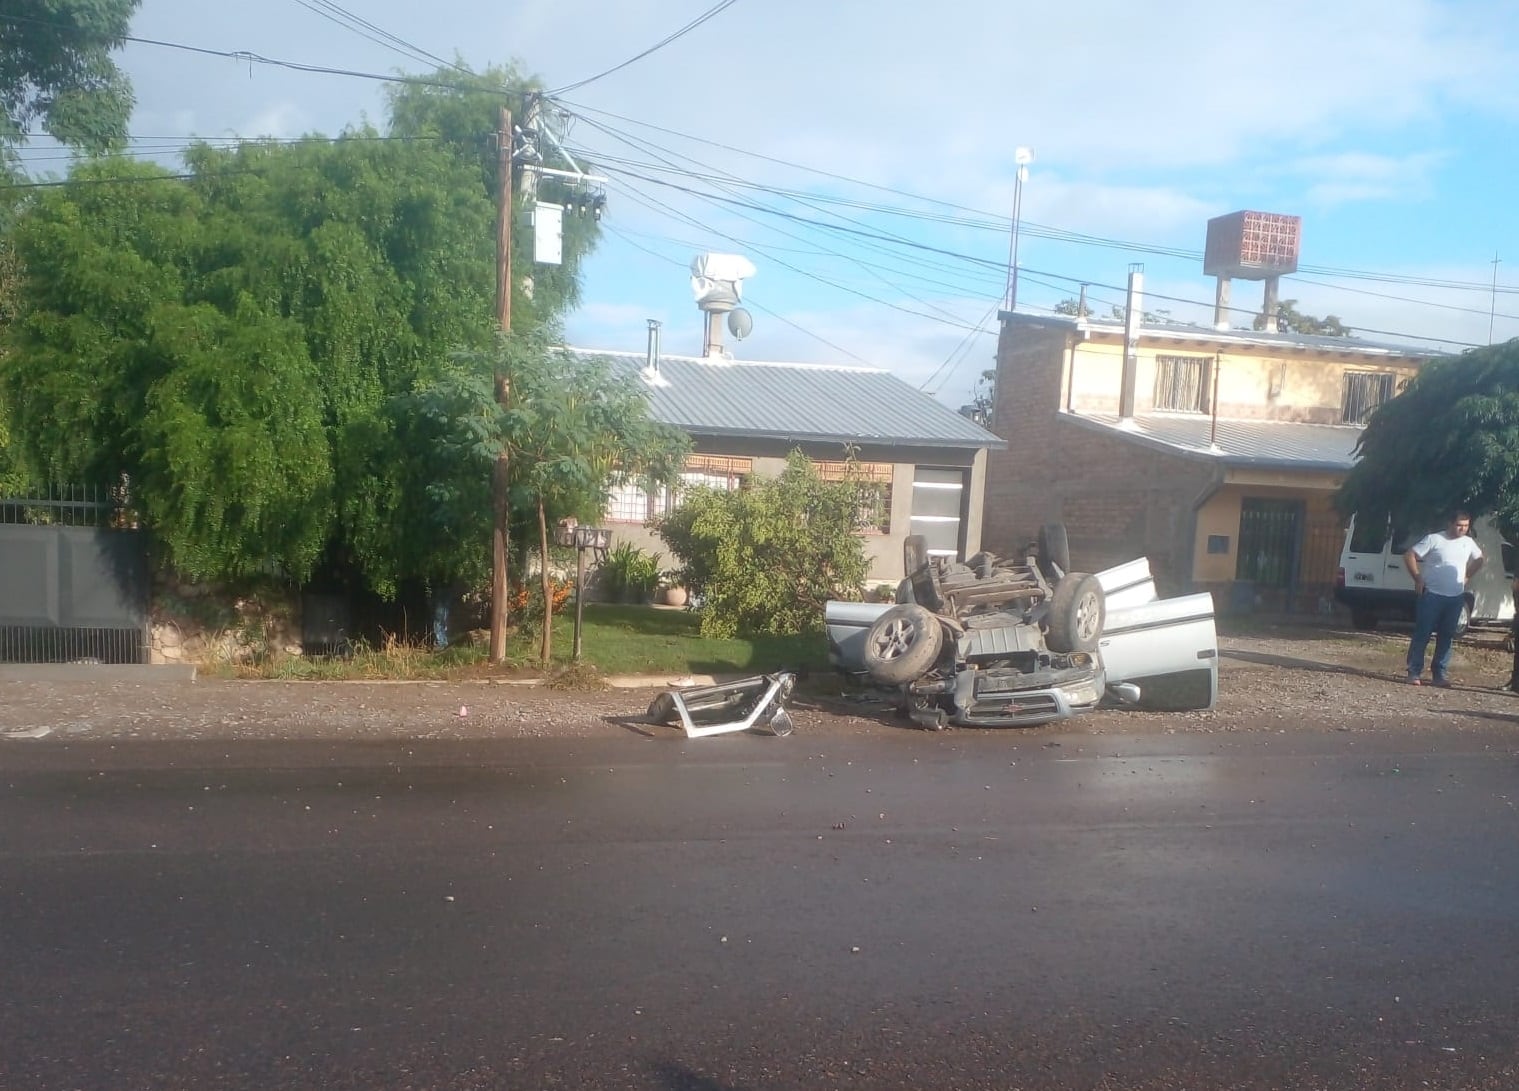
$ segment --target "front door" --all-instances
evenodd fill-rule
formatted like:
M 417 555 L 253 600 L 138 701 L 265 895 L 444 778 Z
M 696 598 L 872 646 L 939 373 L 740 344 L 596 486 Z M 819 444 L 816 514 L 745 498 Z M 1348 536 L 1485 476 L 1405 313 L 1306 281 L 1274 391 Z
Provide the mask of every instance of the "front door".
M 1299 573 L 1304 507 L 1302 501 L 1287 499 L 1243 498 L 1241 508 L 1236 578 L 1262 588 L 1288 590 L 1296 585 Z

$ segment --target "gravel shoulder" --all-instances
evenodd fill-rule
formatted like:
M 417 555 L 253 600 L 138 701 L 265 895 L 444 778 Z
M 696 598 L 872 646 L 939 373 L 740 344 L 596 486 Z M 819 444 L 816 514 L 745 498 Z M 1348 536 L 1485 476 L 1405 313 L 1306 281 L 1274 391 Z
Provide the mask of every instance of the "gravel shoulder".
M 25 739 L 346 739 L 363 740 L 605 736 L 612 732 L 679 739 L 678 729 L 644 722 L 643 715 L 659 687 L 566 692 L 535 686 L 474 681 L 405 683 L 237 681 L 204 677 L 192 682 L 100 680 L 81 667 L 78 677 L 51 680 L 15 679 L 0 682 L 0 735 L 7 746 Z M 1220 700 L 1208 712 L 1150 713 L 1131 710 L 1103 710 L 1068 723 L 1023 731 L 1106 734 L 1259 731 L 1519 727 L 1519 698 L 1497 689 L 1507 680 L 1511 660 L 1499 631 L 1475 632 L 1457 645 L 1451 690 L 1400 684 L 1406 632 L 1359 633 L 1321 626 L 1293 626 L 1221 635 Z M 789 706 L 798 732 L 866 734 L 911 731 L 871 696 L 850 692 L 841 680 L 814 676 Z

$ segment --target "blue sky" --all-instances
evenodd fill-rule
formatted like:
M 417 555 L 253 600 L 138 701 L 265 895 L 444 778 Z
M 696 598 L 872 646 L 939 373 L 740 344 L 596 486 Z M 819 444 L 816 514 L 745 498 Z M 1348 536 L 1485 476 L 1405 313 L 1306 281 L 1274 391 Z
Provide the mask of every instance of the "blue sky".
M 1291 0 L 1230 11 L 1214 2 L 1030 4 L 967 0 L 940 7 L 896 0 L 737 0 L 691 32 L 636 63 L 560 96 L 572 119 L 565 139 L 610 178 L 602 244 L 586 268 L 583 305 L 568 321 L 569 338 L 582 347 L 641 349 L 648 317 L 663 321 L 666 352 L 699 352 L 702 333 L 685 266 L 699 250 L 744 253 L 759 270 L 744 288 L 755 332 L 731 348 L 739 358 L 876 364 L 958 406 L 991 360 L 1008 251 L 1016 146 L 1034 150 L 1021 207 L 1019 309 L 1045 310 L 1086 283 L 1099 308 L 1118 301 L 1130 262 L 1144 263 L 1149 309 L 1206 323 L 1214 291 L 1199 258 L 1208 217 L 1244 208 L 1302 215 L 1304 272 L 1281 285 L 1305 312 L 1336 314 L 1368 339 L 1474 343 L 1519 336 L 1519 218 L 1512 198 L 1519 153 L 1519 6 L 1505 0 Z M 477 67 L 513 59 L 552 89 L 597 76 L 715 7 L 717 0 L 519 0 L 505 5 L 473 0 L 349 0 L 346 9 L 412 46 Z M 140 151 L 163 157 L 187 137 L 324 135 L 384 114 L 381 84 L 129 43 L 120 56 L 138 95 L 132 127 Z M 133 36 L 380 74 L 429 67 L 321 15 L 322 0 L 267 0 L 255 6 L 145 0 L 133 23 Z M 27 156 L 35 173 L 62 169 L 55 151 L 38 144 Z M 1234 306 L 1259 306 L 1260 286 L 1236 281 Z

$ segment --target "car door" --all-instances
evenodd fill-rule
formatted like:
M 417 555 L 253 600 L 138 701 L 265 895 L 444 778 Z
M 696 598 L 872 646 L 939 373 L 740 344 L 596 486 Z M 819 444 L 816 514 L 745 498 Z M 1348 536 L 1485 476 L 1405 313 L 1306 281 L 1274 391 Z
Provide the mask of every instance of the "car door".
M 1212 595 L 1205 593 L 1135 602 L 1120 591 L 1109 601 L 1098 650 L 1108 686 L 1125 683 L 1139 687 L 1138 707 L 1156 710 L 1209 709 L 1217 702 L 1218 650 Z M 1142 588 L 1136 566 L 1143 565 L 1147 577 L 1148 565 L 1143 559 L 1097 574 L 1105 588 Z

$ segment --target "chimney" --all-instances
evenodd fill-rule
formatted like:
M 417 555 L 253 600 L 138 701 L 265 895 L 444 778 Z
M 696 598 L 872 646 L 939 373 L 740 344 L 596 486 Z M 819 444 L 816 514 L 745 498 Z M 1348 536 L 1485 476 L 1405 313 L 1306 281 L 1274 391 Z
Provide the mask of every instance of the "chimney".
M 1143 266 L 1137 263 L 1130 266 L 1125 311 L 1125 339 L 1119 403 L 1119 421 L 1132 420 L 1135 408 L 1138 344 L 1142 318 Z
M 647 319 L 648 335 L 646 362 L 640 374 L 644 382 L 651 386 L 668 386 L 669 382 L 662 377 L 659 367 L 661 322 L 653 319 Z
M 704 337 L 703 358 L 721 357 L 723 353 L 723 329 L 724 313 L 714 309 L 703 310 L 705 328 Z

